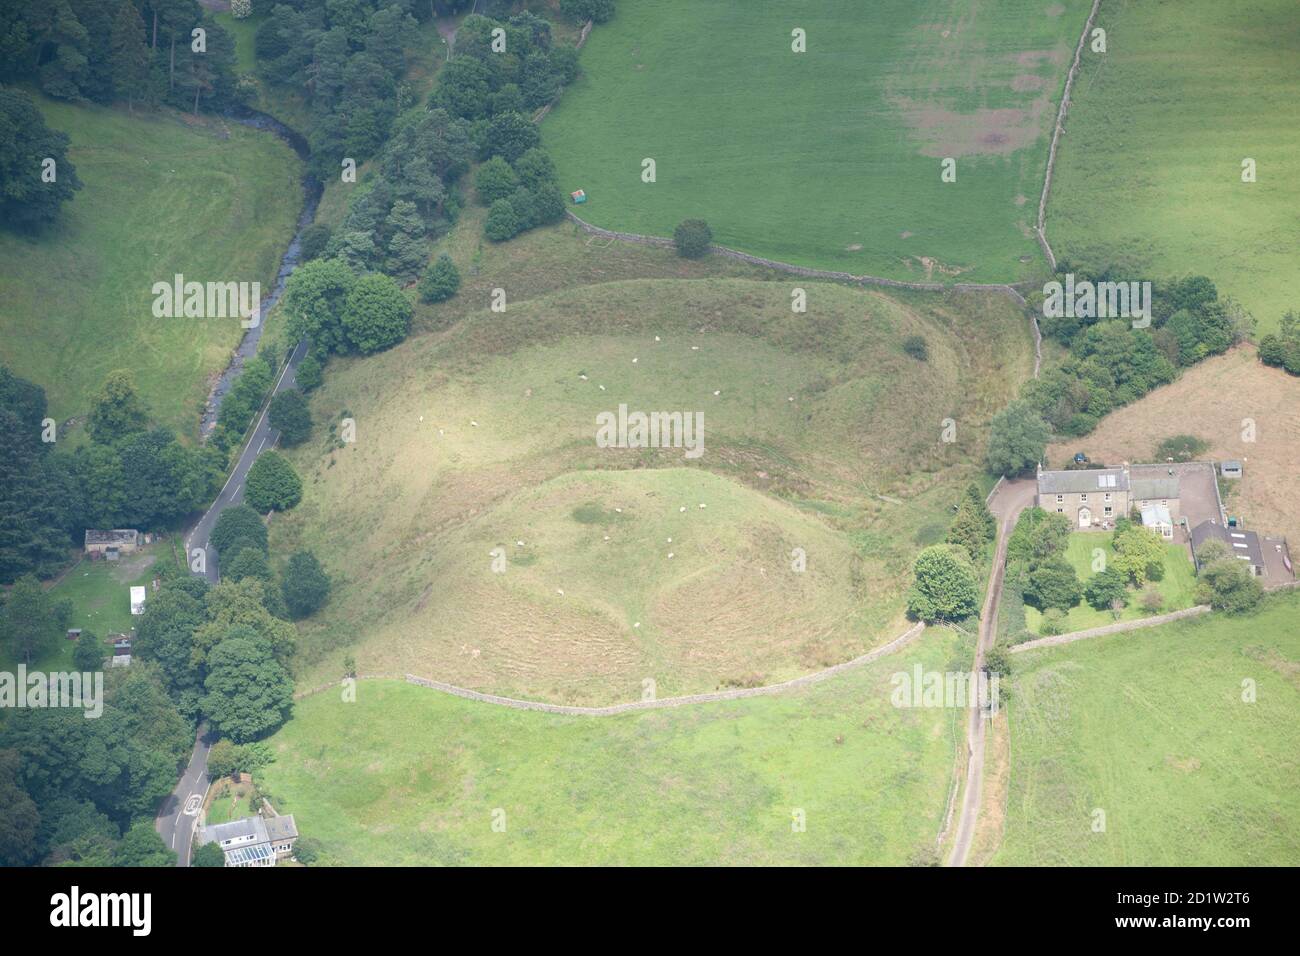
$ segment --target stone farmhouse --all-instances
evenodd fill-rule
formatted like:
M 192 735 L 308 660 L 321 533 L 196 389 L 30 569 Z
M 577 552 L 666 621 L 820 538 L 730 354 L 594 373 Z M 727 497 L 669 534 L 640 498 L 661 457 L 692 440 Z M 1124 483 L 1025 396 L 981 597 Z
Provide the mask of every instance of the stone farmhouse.
M 1166 539 L 1172 540 L 1182 517 L 1179 477 L 1160 472 L 1160 466 L 1139 465 L 1132 468 L 1126 464 L 1119 468 L 1046 471 L 1039 467 L 1037 474 L 1037 506 L 1048 512 L 1066 515 L 1073 526 L 1081 530 L 1112 530 L 1117 520 L 1137 513 L 1143 524 L 1156 530 Z
M 1074 527 L 1084 530 L 1113 528 L 1117 519 L 1128 516 L 1130 503 L 1130 480 L 1127 468 L 1054 471 L 1044 471 L 1040 465 L 1037 475 L 1037 505 L 1049 513 L 1065 514 Z

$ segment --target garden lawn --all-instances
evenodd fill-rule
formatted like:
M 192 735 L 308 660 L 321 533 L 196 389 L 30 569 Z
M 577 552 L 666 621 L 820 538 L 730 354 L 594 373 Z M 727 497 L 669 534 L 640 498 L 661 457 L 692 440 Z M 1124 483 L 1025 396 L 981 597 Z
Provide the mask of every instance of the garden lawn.
M 1158 614 L 1194 606 L 1195 572 L 1186 548 L 1183 544 L 1165 543 L 1164 578 L 1154 584 L 1165 600 Z M 1065 557 L 1075 569 L 1084 587 L 1094 574 L 1095 549 L 1102 549 L 1107 563 L 1115 557 L 1111 546 L 1112 534 L 1108 532 L 1074 532 L 1070 536 Z M 1139 604 L 1140 592 L 1130 588 L 1128 595 L 1129 602 L 1117 618 L 1110 610 L 1096 611 L 1085 600 L 1068 612 L 1064 633 L 1072 632 L 1150 616 Z M 1026 605 L 1026 622 L 1030 631 L 1041 635 L 1042 613 Z
M 212 796 L 206 812 L 206 825 L 210 826 L 254 815 L 252 804 L 252 794 L 253 788 L 249 785 L 235 784 L 228 779 L 217 785 L 220 789 Z
M 73 609 L 68 625 L 69 629 L 81 628 L 92 632 L 103 641 L 112 633 L 130 633 L 137 620 L 130 613 L 130 586 L 148 586 L 156 574 L 158 562 L 175 560 L 169 541 L 156 541 L 135 554 L 125 556 L 116 562 L 84 558 L 70 568 L 48 589 L 52 600 L 71 600 Z M 72 669 L 74 642 L 61 638 L 50 652 L 35 659 L 31 668 L 47 671 Z M 6 645 L 0 643 L 0 670 L 11 669 L 17 664 Z M 106 642 L 104 648 L 105 659 L 112 651 Z M 147 594 L 154 594 L 150 586 Z

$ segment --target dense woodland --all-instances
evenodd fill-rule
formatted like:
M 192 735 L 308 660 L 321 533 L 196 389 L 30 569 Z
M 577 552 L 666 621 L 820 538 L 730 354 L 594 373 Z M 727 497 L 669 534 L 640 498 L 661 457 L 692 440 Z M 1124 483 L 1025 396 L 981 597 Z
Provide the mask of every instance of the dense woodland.
M 234 41 L 194 0 L 42 0 L 38 3 L 7 0 L 0 4 L 0 81 L 10 83 L 34 80 L 42 91 L 53 98 L 106 104 L 121 100 L 129 104 L 165 104 L 192 110 L 226 107 L 237 100 Z

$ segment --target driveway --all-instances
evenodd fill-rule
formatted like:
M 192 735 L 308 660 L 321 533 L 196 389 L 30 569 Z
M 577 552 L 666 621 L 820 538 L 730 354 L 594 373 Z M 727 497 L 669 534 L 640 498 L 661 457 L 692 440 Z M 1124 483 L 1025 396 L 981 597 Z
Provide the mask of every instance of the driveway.
M 995 642 L 998 611 L 1008 539 L 1021 512 L 1034 504 L 1036 496 L 1036 480 L 1031 477 L 1002 482 L 988 504 L 1000 524 L 993 569 L 981 616 L 973 670 L 981 670 L 985 655 Z M 967 737 L 968 759 L 964 793 L 955 832 L 953 850 L 949 860 L 949 866 L 964 866 L 968 855 L 980 809 L 986 733 L 986 721 L 990 718 L 980 706 L 969 709 Z

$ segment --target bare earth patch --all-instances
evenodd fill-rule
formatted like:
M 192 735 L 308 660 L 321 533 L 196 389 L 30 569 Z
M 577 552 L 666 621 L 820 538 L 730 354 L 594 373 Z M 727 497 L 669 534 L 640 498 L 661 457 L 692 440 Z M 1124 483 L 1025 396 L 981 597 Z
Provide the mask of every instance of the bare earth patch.
M 1096 462 L 1149 461 L 1156 445 L 1163 439 L 1178 434 L 1193 434 L 1209 443 L 1208 458 L 1244 460 L 1244 477 L 1227 483 L 1232 490 L 1226 503 L 1230 512 L 1244 516 L 1248 527 L 1263 533 L 1286 536 L 1291 543 L 1300 541 L 1300 469 L 1295 462 L 1300 445 L 1300 378 L 1258 363 L 1254 346 L 1244 346 L 1186 370 L 1177 382 L 1159 389 L 1138 402 L 1108 415 L 1092 435 L 1048 448 L 1050 462 L 1061 463 L 1080 445 Z M 1252 421 L 1255 441 L 1242 441 Z
M 1013 78 L 1010 85 L 1012 89 L 1018 92 L 1025 92 L 1039 90 L 1045 85 L 1045 81 L 1042 77 L 1032 74 L 1021 74 Z
M 957 157 L 973 155 L 1006 155 L 1032 145 L 1044 131 L 1043 118 L 1049 104 L 1047 96 L 1043 95 L 1031 100 L 1026 108 L 981 108 L 969 113 L 962 113 L 934 104 L 903 97 L 895 98 L 894 104 L 919 141 L 921 154 L 930 157 Z

